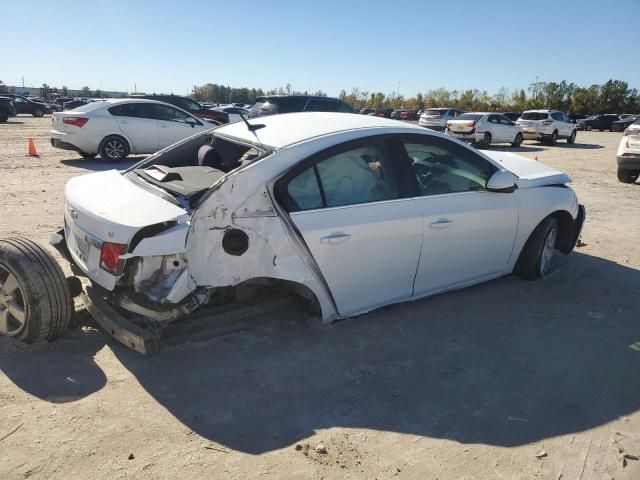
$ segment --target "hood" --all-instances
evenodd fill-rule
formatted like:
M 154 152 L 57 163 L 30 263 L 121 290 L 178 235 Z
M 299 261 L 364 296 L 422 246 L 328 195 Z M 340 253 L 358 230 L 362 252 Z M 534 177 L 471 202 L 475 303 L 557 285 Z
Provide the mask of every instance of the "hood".
M 184 209 L 137 185 L 115 170 L 74 177 L 67 183 L 65 191 L 65 218 L 99 240 L 120 243 L 128 243 L 136 232 L 144 227 L 177 220 L 189 213 Z
M 565 184 L 571 182 L 571 178 L 566 174 L 538 161 L 530 159 L 514 153 L 489 151 L 484 153 L 499 164 L 505 169 L 515 174 L 518 178 L 517 184 L 519 188 L 531 188 L 548 185 L 552 185 Z

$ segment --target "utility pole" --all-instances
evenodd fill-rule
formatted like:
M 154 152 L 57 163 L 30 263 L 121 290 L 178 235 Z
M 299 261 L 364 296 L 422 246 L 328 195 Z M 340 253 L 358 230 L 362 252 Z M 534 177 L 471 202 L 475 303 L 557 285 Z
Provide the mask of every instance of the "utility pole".
M 22 86 L 24 89 L 25 84 L 24 83 L 24 76 L 20 77 L 22 78 Z

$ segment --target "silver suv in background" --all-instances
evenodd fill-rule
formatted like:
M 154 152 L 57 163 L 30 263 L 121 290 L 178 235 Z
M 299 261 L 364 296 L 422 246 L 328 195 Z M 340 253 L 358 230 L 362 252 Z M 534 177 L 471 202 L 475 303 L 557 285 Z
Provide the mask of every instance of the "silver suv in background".
M 463 110 L 452 108 L 430 108 L 421 113 L 419 120 L 419 125 L 433 130 L 444 131 L 448 121 L 456 118 L 456 117 L 464 112 Z
M 523 112 L 521 116 L 516 123 L 522 127 L 524 138 L 530 140 L 538 140 L 551 145 L 555 145 L 558 139 L 565 139 L 569 145 L 575 142 L 577 128 L 576 124 L 572 123 L 568 115 L 562 112 L 555 110 L 544 110 L 531 110 Z

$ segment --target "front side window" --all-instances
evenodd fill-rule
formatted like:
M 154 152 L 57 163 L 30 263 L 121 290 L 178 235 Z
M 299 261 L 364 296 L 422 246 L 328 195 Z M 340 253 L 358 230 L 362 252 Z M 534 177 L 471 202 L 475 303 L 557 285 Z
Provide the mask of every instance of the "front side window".
M 495 166 L 464 146 L 458 145 L 446 139 L 433 137 L 419 140 L 411 139 L 404 141 L 404 147 L 409 158 L 419 186 L 420 194 L 424 196 L 484 190 L 488 179 L 497 170 Z
M 171 107 L 167 105 L 153 104 L 154 105 L 149 105 L 152 109 L 154 118 L 158 120 L 175 122 L 180 123 L 187 123 L 187 119 L 193 118 L 181 111 L 175 108 Z
M 149 108 L 151 104 L 141 103 L 127 103 L 123 104 L 117 105 L 108 109 L 108 110 L 112 115 L 139 118 L 143 118 L 154 119 L 154 112 Z
M 283 202 L 289 211 L 297 211 L 360 204 L 399 198 L 397 173 L 387 147 L 383 140 L 372 139 L 365 142 L 360 142 L 322 157 L 311 165 L 288 181 Z
M 495 117 L 497 117 L 500 124 L 505 125 L 512 125 L 512 122 L 506 117 L 502 115 L 499 115 Z

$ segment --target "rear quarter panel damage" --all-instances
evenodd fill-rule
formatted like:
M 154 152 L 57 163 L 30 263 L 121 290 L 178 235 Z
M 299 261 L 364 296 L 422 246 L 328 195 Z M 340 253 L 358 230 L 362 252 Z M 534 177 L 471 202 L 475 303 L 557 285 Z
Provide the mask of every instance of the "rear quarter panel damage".
M 331 321 L 337 317 L 330 294 L 325 287 L 320 273 L 313 268 L 314 263 L 287 221 L 272 200 L 272 194 L 259 175 L 253 175 L 250 168 L 229 176 L 221 186 L 201 203 L 193 214 L 185 251 L 190 275 L 198 286 L 215 287 L 234 286 L 251 279 L 268 278 L 291 281 L 305 286 L 313 292 L 319 303 L 324 321 Z M 241 255 L 230 255 L 223 250 L 222 241 L 226 232 L 232 228 L 241 230 L 247 234 L 249 241 L 248 250 Z

